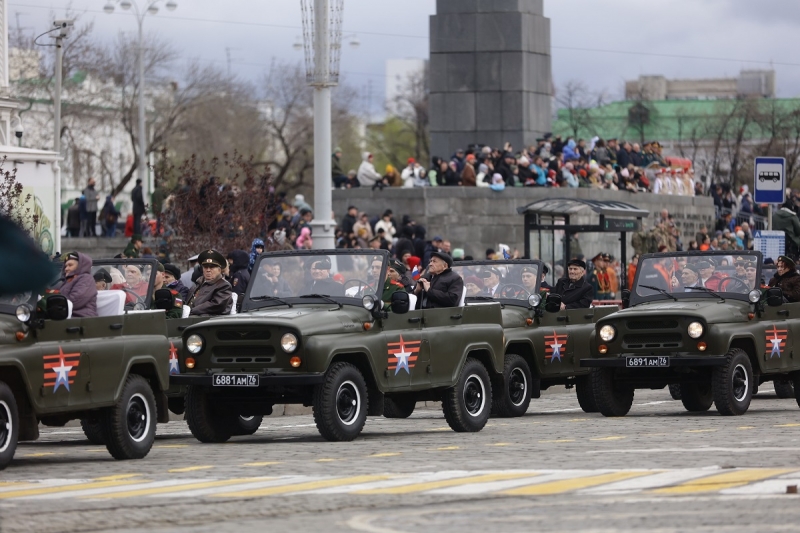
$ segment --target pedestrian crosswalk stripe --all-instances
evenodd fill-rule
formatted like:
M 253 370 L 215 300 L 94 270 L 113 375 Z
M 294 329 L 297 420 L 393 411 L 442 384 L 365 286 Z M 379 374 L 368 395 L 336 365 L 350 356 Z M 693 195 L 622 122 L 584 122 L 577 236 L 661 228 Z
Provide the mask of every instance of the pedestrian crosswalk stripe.
M 127 498 L 141 496 L 160 495 L 202 489 L 231 486 L 263 481 L 267 481 L 274 478 L 263 477 L 265 478 L 251 478 L 204 481 L 189 483 L 184 482 L 163 486 L 149 487 L 133 490 L 130 489 L 121 491 L 90 496 L 84 496 L 89 498 L 108 499 L 112 499 Z
M 95 488 L 103 488 L 114 487 L 132 484 L 136 482 L 129 480 L 120 480 L 118 481 L 106 481 L 83 483 L 75 483 L 64 485 L 25 489 L 0 493 L 0 499 L 20 498 L 21 497 L 72 491 L 79 487 L 82 489 Z
M 357 494 L 405 494 L 415 492 L 423 492 L 442 488 L 475 483 L 480 483 L 513 479 L 525 477 L 532 477 L 537 474 L 522 472 L 524 473 L 506 472 L 507 473 L 485 474 L 475 476 L 459 477 L 451 479 L 412 484 L 395 487 L 368 490 L 356 491 Z
M 592 476 L 554 481 L 511 489 L 503 492 L 503 494 L 510 495 L 539 495 L 558 494 L 563 493 L 636 477 L 644 476 L 653 473 L 650 471 L 623 471 Z
M 654 492 L 662 494 L 676 494 L 706 492 L 716 492 L 722 490 L 745 485 L 752 482 L 759 481 L 795 471 L 798 469 L 745 469 L 743 470 L 736 470 L 707 477 L 697 479 L 672 487 L 657 489 Z
M 312 481 L 281 486 L 272 487 L 234 492 L 215 494 L 218 497 L 255 497 L 306 491 L 340 485 L 362 483 L 384 479 L 388 479 L 390 475 L 365 475 L 343 478 L 336 478 L 317 481 Z

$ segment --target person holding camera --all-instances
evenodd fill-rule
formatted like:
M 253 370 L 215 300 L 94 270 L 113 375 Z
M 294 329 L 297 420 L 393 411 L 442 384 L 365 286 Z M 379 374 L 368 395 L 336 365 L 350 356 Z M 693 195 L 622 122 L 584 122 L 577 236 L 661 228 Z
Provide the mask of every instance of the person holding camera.
M 437 251 L 431 252 L 431 258 L 426 273 L 420 277 L 414 290 L 419 299 L 419 309 L 426 309 L 458 306 L 461 299 L 464 287 L 464 282 L 461 276 L 452 270 L 453 261 L 448 253 Z

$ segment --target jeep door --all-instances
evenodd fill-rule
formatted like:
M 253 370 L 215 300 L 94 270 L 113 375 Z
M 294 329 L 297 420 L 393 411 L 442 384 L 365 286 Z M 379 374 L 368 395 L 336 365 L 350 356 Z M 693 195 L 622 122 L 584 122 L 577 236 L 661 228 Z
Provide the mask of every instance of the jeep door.
M 574 355 L 576 333 L 588 319 L 583 317 L 589 314 L 590 309 L 578 309 L 574 310 L 564 310 L 553 313 L 547 312 L 541 317 L 539 325 L 534 336 L 534 347 L 538 361 L 542 363 L 541 374 L 542 378 L 573 375 L 579 364 Z
M 427 388 L 430 382 L 429 366 L 430 362 L 430 346 L 423 333 L 422 325 L 424 311 L 418 310 L 411 310 L 406 314 L 399 314 L 389 313 L 388 318 L 382 320 L 383 328 L 383 344 L 381 348 L 381 356 L 385 364 L 385 375 L 388 386 L 387 392 L 402 390 Z
M 761 322 L 762 329 L 756 332 L 756 336 L 761 338 L 764 342 L 764 351 L 758 354 L 764 373 L 771 373 L 792 368 L 796 366 L 793 359 L 793 338 L 800 334 L 800 303 L 785 303 L 776 307 L 765 307 Z
M 460 368 L 467 342 L 468 328 L 464 327 L 466 322 L 472 322 L 467 316 L 473 314 L 477 306 L 470 306 L 466 307 L 438 308 L 423 310 L 423 335 L 429 344 L 431 356 L 431 383 L 435 386 L 439 384 L 452 385 L 453 376 L 457 374 Z

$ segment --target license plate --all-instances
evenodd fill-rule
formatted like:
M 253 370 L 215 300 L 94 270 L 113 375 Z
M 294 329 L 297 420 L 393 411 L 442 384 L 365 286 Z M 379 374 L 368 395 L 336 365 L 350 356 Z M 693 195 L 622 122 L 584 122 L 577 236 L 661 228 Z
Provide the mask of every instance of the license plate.
M 259 375 L 255 374 L 213 374 L 212 381 L 213 386 L 244 387 L 259 387 Z
M 626 367 L 640 368 L 659 367 L 670 367 L 670 358 L 666 356 L 628 356 L 626 359 Z

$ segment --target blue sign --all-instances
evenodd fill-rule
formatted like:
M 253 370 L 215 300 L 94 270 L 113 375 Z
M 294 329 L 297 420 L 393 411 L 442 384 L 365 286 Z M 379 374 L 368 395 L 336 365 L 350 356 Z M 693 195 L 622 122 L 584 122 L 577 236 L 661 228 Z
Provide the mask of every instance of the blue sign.
M 759 204 L 765 203 L 770 204 L 782 204 L 785 200 L 785 158 L 767 157 L 756 157 L 754 167 L 754 201 Z

